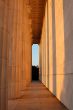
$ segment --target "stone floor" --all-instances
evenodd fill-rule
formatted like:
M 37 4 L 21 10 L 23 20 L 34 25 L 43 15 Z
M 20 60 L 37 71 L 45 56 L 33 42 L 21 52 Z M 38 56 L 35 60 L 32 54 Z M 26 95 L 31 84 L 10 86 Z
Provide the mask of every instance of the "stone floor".
M 55 97 L 56 96 L 53 96 L 43 84 L 39 82 L 34 82 L 29 86 L 31 87 L 27 87 L 27 88 L 24 92 L 23 90 L 24 94 L 21 98 L 14 100 L 9 100 L 8 105 L 8 110 L 69 110 L 65 108 Z

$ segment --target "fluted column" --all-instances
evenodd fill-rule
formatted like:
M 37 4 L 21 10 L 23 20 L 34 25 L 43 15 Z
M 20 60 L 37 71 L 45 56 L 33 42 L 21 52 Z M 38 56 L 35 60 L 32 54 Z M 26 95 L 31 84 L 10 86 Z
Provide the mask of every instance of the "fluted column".
M 22 90 L 24 90 L 27 85 L 28 85 L 31 80 L 31 46 L 32 42 L 31 38 L 32 34 L 31 25 L 31 19 L 29 17 L 30 13 L 28 9 L 28 4 L 27 6 L 26 1 L 22 0 L 19 0 L 15 1 L 9 1 L 9 6 L 11 11 L 9 13 L 11 12 L 11 16 L 9 16 L 9 23 L 7 23 L 12 25 L 11 30 L 9 28 L 9 33 L 11 33 L 10 36 L 9 41 L 10 45 L 9 52 L 9 72 L 8 70 L 9 77 L 9 81 L 8 79 L 9 83 L 8 86 L 9 98 L 19 98 L 22 94 L 23 93 Z
M 0 0 L 0 110 L 7 110 L 7 38 L 8 40 L 7 33 L 8 35 L 7 31 L 7 27 L 8 17 L 8 13 L 7 0 L 3 1 Z
M 31 20 L 30 16 L 31 12 L 31 9 L 29 5 L 27 0 L 26 1 L 26 5 L 24 2 L 24 21 L 23 19 L 24 25 L 23 38 L 23 74 L 25 74 L 25 78 L 23 79 L 24 81 L 24 85 L 25 87 L 30 84 L 31 80 L 31 72 L 32 58 L 32 33 Z M 26 15 L 26 19 L 25 17 Z
M 9 56 L 8 63 L 8 77 L 9 75 L 8 80 L 8 97 L 11 98 L 15 98 L 16 94 L 15 90 L 16 92 L 16 42 L 17 38 L 16 40 L 17 35 L 16 37 L 17 33 L 16 34 L 17 30 L 17 26 L 16 28 L 17 24 L 17 16 L 16 3 L 18 2 L 14 1 L 16 2 L 12 1 L 9 1 L 9 6 L 8 4 L 9 10 L 9 16 L 8 21 L 9 19 L 8 26 L 8 32 L 9 30 L 8 39 L 8 43 L 9 41 L 8 45 L 9 43 L 8 56 Z
M 18 90 L 21 97 L 22 93 L 21 95 L 22 92 L 21 91 L 23 88 L 23 81 L 22 80 L 24 76 L 23 75 L 23 56 L 24 58 L 23 53 L 23 16 L 24 18 L 23 13 L 23 7 L 24 9 L 23 4 L 24 3 L 23 0 L 19 1 L 21 0 L 18 0 L 18 1 L 17 5 L 18 3 L 17 11 L 17 36 L 16 49 L 16 78 L 17 92 Z
M 24 55 L 25 61 L 24 59 L 25 65 L 24 69 L 25 67 L 25 79 L 26 87 L 29 83 L 30 85 L 31 79 L 31 67 L 32 63 L 31 59 L 32 57 L 32 45 L 31 34 L 31 30 L 29 30 L 30 32 L 29 34 L 27 29 L 27 32 L 25 39 L 25 45 L 24 43 L 25 47 L 24 45 L 25 49 L 25 54 Z M 30 25 L 29 26 L 28 24 L 27 28 L 28 30 Z

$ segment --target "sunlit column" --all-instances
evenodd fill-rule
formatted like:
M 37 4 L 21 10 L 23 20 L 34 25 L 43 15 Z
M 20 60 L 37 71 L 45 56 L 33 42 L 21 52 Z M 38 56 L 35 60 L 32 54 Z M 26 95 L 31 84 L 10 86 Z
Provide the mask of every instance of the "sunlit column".
M 24 17 L 25 21 L 24 25 L 25 23 L 24 32 L 25 33 L 24 40 L 25 40 L 24 45 L 24 51 L 25 49 L 24 57 L 24 61 L 23 59 L 24 62 L 23 62 L 25 71 L 25 82 L 26 86 L 30 84 L 31 80 L 31 70 L 32 66 L 31 68 L 32 64 L 32 31 L 31 22 L 32 22 L 30 17 L 31 11 L 31 7 L 30 9 L 29 3 L 28 5 L 26 1 L 26 5 L 24 11 Z M 26 20 L 25 18 L 26 15 Z M 26 13 L 25 11 L 26 9 Z M 25 64 L 24 63 L 25 62 Z
M 60 98 L 61 92 L 63 86 L 64 74 L 64 56 L 65 58 L 64 51 L 65 51 L 64 48 L 64 23 L 63 8 L 63 0 L 58 0 L 60 1 L 56 0 L 55 1 L 55 17 L 56 27 L 55 25 L 56 33 L 56 66 L 57 64 L 56 68 L 56 72 L 57 76 L 56 75 L 57 83 L 56 81 L 57 86 L 56 84 L 57 88 L 56 86 L 57 90 L 57 94 L 58 98 Z M 60 75 L 61 74 L 63 75 Z
M 7 110 L 7 105 L 8 107 L 7 102 L 7 37 L 8 39 L 7 34 L 8 34 L 7 31 L 8 15 L 8 13 L 7 0 L 5 0 L 5 2 L 0 0 L 0 13 L 1 11 L 0 16 L 0 110 Z
M 15 7 L 15 5 L 13 1 L 9 1 L 9 3 L 8 3 L 8 9 L 9 9 L 8 12 L 9 14 L 8 14 L 8 69 L 7 70 L 8 70 L 8 98 L 10 98 L 13 97 L 14 92 L 13 91 L 14 89 L 13 88 L 14 88 L 14 82 L 13 82 L 14 80 L 13 80 L 13 77 L 16 77 L 14 75 L 15 74 L 15 63 L 14 62 L 15 62 L 13 58 L 13 54 L 14 52 L 13 52 L 14 38 L 13 38 L 13 34 L 15 33 L 13 31 L 15 31 L 13 29 L 14 28 L 14 21 L 13 20 L 14 20 L 14 7 Z M 13 53 L 12 53 L 13 52 Z
M 52 93 L 53 89 L 53 45 L 52 32 L 52 0 L 48 0 L 48 16 L 50 17 L 48 17 L 49 31 L 48 30 L 49 40 L 48 38 L 49 42 L 49 88 Z
M 25 39 L 25 81 L 26 87 L 29 83 L 30 85 L 31 79 L 31 70 L 32 60 L 31 62 L 32 56 L 32 43 L 30 37 L 31 33 L 30 35 L 29 33 Z
M 22 18 L 21 20 L 22 15 L 21 11 L 23 11 L 20 9 L 24 8 L 20 5 L 22 4 L 18 1 L 9 1 L 9 20 L 8 24 L 9 38 L 8 37 L 9 41 L 8 43 L 9 45 L 9 51 L 8 49 L 9 53 L 9 62 L 8 67 L 9 65 L 8 77 L 9 75 L 8 82 L 8 89 L 9 87 L 8 92 L 8 97 L 11 98 L 16 98 L 20 96 L 21 89 L 19 88 L 21 88 L 21 84 L 22 70 L 22 59 L 21 61 L 22 57 L 22 27 L 21 29 L 22 25 Z
M 17 54 L 17 49 L 16 51 L 17 47 L 17 37 L 18 39 L 17 34 L 17 22 L 18 18 L 17 20 L 18 16 L 17 14 L 18 10 L 18 1 L 10 1 L 9 4 L 9 10 L 10 8 L 9 14 L 12 16 L 9 16 L 9 24 L 11 24 L 12 28 L 11 26 L 11 31 L 9 28 L 9 34 L 10 32 L 9 36 L 10 34 L 9 39 L 10 39 L 9 42 L 11 46 L 10 45 L 9 52 L 9 73 L 8 73 L 10 77 L 9 77 L 8 81 L 9 85 L 8 83 L 9 86 L 8 89 L 9 87 L 8 91 L 8 95 L 9 99 L 12 98 L 16 98 L 20 96 L 19 89 L 19 87 L 17 83 L 17 79 L 18 77 L 16 73 L 17 73 L 17 64 L 16 60 L 18 60 L 15 58 L 18 58 Z M 19 56 L 19 53 L 18 54 Z
M 49 77 L 48 78 L 49 74 L 48 76 L 49 72 L 48 69 L 49 71 L 49 64 L 48 66 L 49 62 L 48 57 L 49 57 L 48 50 L 49 52 L 48 44 L 49 40 L 48 42 L 48 31 L 49 33 L 48 26 L 48 14 L 49 16 L 48 9 L 48 1 L 46 2 L 45 15 L 45 21 L 46 27 L 45 25 L 46 33 L 46 37 L 45 35 L 46 41 L 45 40 L 46 44 L 46 49 L 45 47 L 46 53 L 45 51 L 46 55 L 46 87 L 48 87 L 48 83 Z
M 25 73 L 26 75 L 25 65 L 26 61 L 25 63 L 25 52 L 26 54 L 25 47 L 25 41 L 26 43 L 25 38 L 27 34 L 27 23 L 26 25 L 27 21 L 26 22 L 27 18 L 27 11 L 24 10 L 28 10 L 26 8 L 26 2 L 24 0 L 23 5 L 23 18 L 22 31 L 22 55 L 23 59 L 22 64 L 22 73 L 23 71 L 22 79 L 22 83 L 23 91 L 26 87 L 26 82 L 25 78 L 26 80 Z
M 22 73 L 23 71 L 22 80 L 22 86 L 24 91 L 26 85 L 25 84 L 25 39 L 26 33 L 25 28 L 26 24 L 25 26 L 26 19 L 25 15 L 26 16 L 25 10 L 26 10 L 25 6 L 25 2 L 23 2 L 23 18 L 22 31 L 23 29 L 22 36 L 22 58 L 23 56 L 22 63 Z
M 18 66 L 19 70 L 19 83 L 21 94 L 23 89 L 24 91 L 24 82 L 25 84 L 24 80 L 25 76 L 23 65 L 24 54 L 23 56 L 24 50 L 24 41 L 26 41 L 22 38 L 25 36 L 24 29 L 25 26 L 24 21 L 24 12 L 25 14 L 24 10 L 25 6 L 24 7 L 25 1 L 24 0 L 20 0 L 22 1 L 19 0 L 19 5 L 18 12 L 19 17 L 18 20 L 18 28 L 19 26 L 18 31 L 19 34 L 17 36 L 19 36 L 19 42 L 18 40 L 19 44 L 18 42 L 19 46 L 19 68 Z M 25 16 L 25 18 L 26 18 L 26 17 Z M 20 32 L 21 33 L 19 33 L 19 32 Z
M 23 66 L 22 62 L 23 58 L 22 53 L 23 49 L 22 51 L 22 39 L 23 29 L 22 25 L 23 19 L 22 21 L 23 13 L 23 0 L 19 1 L 21 0 L 18 0 L 17 13 L 17 35 L 16 48 L 16 84 L 17 90 L 16 88 L 16 93 L 19 92 L 19 96 L 23 95 L 21 94 L 22 86 L 22 78 L 23 72 L 22 69 L 23 67 L 22 64 Z

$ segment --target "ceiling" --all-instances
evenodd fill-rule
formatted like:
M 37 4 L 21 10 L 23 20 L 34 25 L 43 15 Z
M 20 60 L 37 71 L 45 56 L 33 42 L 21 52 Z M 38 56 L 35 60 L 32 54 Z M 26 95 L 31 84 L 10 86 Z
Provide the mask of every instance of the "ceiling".
M 33 44 L 39 44 L 41 35 L 42 26 L 44 14 L 44 9 L 45 11 L 44 7 L 45 9 L 45 4 L 46 0 L 30 0 L 29 2 L 30 4 L 31 12 L 32 26 L 32 35 L 33 33 L 32 38 L 33 38 L 32 41 L 33 39 Z

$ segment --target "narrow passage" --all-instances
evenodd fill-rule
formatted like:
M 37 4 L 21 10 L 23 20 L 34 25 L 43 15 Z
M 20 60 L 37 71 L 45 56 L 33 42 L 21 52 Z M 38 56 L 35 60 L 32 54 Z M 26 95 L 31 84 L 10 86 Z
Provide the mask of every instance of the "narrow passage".
M 13 100 L 9 100 L 9 102 L 8 105 L 9 103 L 8 110 L 68 110 L 63 106 L 65 105 L 63 105 L 57 100 L 55 96 L 53 96 L 45 86 L 40 82 L 32 82 L 29 88 L 28 86 L 25 91 L 24 89 L 24 95 L 19 99 Z

